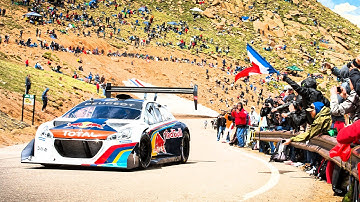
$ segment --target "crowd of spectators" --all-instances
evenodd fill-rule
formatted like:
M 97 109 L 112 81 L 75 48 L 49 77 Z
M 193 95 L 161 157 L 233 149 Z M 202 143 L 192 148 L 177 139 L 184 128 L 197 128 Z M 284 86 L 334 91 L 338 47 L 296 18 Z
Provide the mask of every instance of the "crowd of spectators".
M 317 153 L 299 149 L 292 146 L 291 142 L 305 142 L 318 135 L 327 135 L 336 137 L 339 145 L 347 144 L 350 149 L 350 144 L 359 144 L 360 134 L 359 129 L 360 119 L 360 102 L 359 98 L 360 92 L 360 56 L 346 64 L 340 69 L 328 63 L 323 64 L 325 68 L 329 69 L 339 82 L 339 85 L 332 87 L 330 91 L 330 101 L 325 97 L 321 91 L 317 90 L 317 83 L 315 77 L 309 76 L 300 83 L 294 81 L 286 74 L 279 76 L 279 81 L 285 81 L 288 85 L 284 86 L 283 91 L 274 97 L 269 95 L 264 101 L 257 115 L 255 106 L 251 106 L 251 112 L 246 112 L 243 106 L 244 102 L 239 102 L 227 111 L 222 111 L 214 122 L 217 127 L 217 140 L 238 147 L 243 147 L 248 146 L 253 148 L 257 147 L 256 141 L 251 138 L 251 131 L 257 130 L 262 131 L 291 131 L 294 135 L 291 139 L 286 139 L 281 143 L 289 147 L 286 159 L 292 162 L 300 162 L 292 164 L 305 166 L 308 173 L 313 174 L 319 171 L 321 156 Z M 260 141 L 257 148 L 261 152 L 272 154 L 276 153 L 276 149 L 273 142 Z M 347 192 L 336 187 L 337 179 L 335 183 L 332 176 L 328 176 L 327 182 L 332 183 L 335 194 L 342 196 Z M 326 173 L 333 173 L 333 170 L 340 170 L 342 169 L 329 160 L 326 166 Z M 332 149 L 336 151 L 338 147 Z

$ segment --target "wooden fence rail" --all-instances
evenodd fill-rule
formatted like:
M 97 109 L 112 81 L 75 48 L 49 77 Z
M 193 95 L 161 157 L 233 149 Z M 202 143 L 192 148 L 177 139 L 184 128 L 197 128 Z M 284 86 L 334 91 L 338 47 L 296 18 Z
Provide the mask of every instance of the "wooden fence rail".
M 351 156 L 349 160 L 345 162 L 340 159 L 340 157 L 336 157 L 332 158 L 329 156 L 329 152 L 337 143 L 336 138 L 325 135 L 316 136 L 306 143 L 307 142 L 291 142 L 291 146 L 301 149 L 306 150 L 320 154 L 322 157 L 335 163 L 339 166 L 347 170 L 352 175 L 359 180 L 357 165 L 360 161 L 360 146 L 355 146 L 357 147 L 352 148 Z M 257 131 L 254 138 L 258 140 L 270 142 L 278 142 L 283 139 L 287 139 L 292 137 L 296 135 L 290 132 L 286 131 L 287 132 L 281 131 L 273 131 L 271 132 L 267 131 L 263 131 L 259 132 Z

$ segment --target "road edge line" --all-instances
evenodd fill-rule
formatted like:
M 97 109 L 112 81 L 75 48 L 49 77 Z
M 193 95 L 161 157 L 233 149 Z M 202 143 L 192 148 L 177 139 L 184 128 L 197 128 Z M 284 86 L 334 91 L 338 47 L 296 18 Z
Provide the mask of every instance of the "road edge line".
M 245 156 L 261 162 L 266 165 L 271 172 L 271 174 L 270 178 L 265 185 L 264 185 L 258 189 L 244 195 L 242 201 L 247 200 L 256 196 L 264 193 L 271 189 L 278 184 L 278 183 L 280 179 L 280 174 L 277 168 L 271 164 L 267 161 L 265 161 L 265 160 L 250 154 L 246 152 L 241 152 L 241 150 L 233 148 L 230 149 L 239 153 Z

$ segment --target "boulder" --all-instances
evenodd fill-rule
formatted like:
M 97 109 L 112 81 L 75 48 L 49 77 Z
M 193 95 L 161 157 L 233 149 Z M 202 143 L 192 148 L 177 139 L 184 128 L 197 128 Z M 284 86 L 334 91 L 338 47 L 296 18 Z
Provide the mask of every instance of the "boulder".
M 349 30 L 345 28 L 341 29 L 338 31 L 343 34 L 350 35 L 351 35 L 351 32 L 347 31 Z
M 292 20 L 293 19 L 291 15 L 289 14 L 285 14 L 284 17 L 289 20 Z
M 211 5 L 214 6 L 220 5 L 220 0 L 214 0 Z
M 208 18 L 213 19 L 215 19 L 215 15 L 211 12 L 213 12 L 212 9 L 208 8 L 205 10 L 206 11 L 201 12 L 201 14 Z
M 298 20 L 299 21 L 304 24 L 307 22 L 307 18 L 305 17 L 299 17 Z
M 233 14 L 237 13 L 235 8 L 234 4 L 226 2 L 224 2 L 225 6 L 227 10 L 227 12 L 228 12 L 232 14 Z
M 344 42 L 341 38 L 335 37 L 334 40 L 339 44 L 345 48 L 347 50 L 351 49 L 350 48 L 348 44 Z
M 216 24 L 216 28 L 219 30 L 223 30 L 225 28 L 226 20 L 225 18 L 222 18 L 220 23 Z
M 333 38 L 337 38 L 336 37 L 341 39 L 344 40 L 345 38 L 343 35 L 337 32 L 332 32 L 331 34 Z
M 301 13 L 297 10 L 290 10 L 289 13 L 291 16 L 299 16 L 303 13 Z

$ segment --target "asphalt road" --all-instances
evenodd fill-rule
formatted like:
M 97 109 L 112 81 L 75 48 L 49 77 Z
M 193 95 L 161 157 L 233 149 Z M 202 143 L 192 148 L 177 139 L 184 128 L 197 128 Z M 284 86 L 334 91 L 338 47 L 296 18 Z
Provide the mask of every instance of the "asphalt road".
M 130 171 L 122 170 L 73 167 L 64 167 L 56 169 L 48 169 L 38 165 L 20 163 L 20 153 L 25 145 L 17 145 L 0 149 L 0 201 L 142 201 L 240 201 L 244 200 L 251 201 L 314 201 L 341 200 L 337 198 L 332 198 L 330 185 L 315 180 L 298 168 L 280 163 L 268 163 L 269 157 L 247 149 L 233 147 L 216 141 L 215 131 L 209 128 L 203 129 L 203 119 L 185 119 L 181 121 L 189 125 L 191 133 L 191 148 L 189 162 L 184 164 L 153 165 L 145 170 L 136 170 Z

